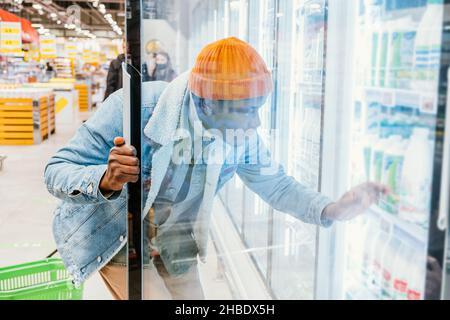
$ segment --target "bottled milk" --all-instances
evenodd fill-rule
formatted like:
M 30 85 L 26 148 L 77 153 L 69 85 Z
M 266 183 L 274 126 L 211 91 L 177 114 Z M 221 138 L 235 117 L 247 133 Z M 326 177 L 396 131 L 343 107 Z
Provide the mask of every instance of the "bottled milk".
M 393 279 L 394 261 L 398 254 L 402 244 L 401 240 L 396 236 L 392 235 L 386 248 L 384 252 L 382 263 L 382 272 L 381 295 L 381 299 L 393 299 Z
M 415 46 L 415 72 L 413 84 L 413 89 L 431 92 L 437 90 L 437 85 L 439 78 L 440 63 L 442 36 L 443 14 L 443 4 L 444 0 L 428 0 L 425 12 L 419 25 L 417 32 Z
M 432 178 L 433 156 L 433 147 L 429 138 L 430 130 L 425 128 L 415 128 L 411 137 L 409 144 L 405 153 L 405 158 L 402 173 L 402 191 L 400 207 L 400 217 L 408 221 L 414 222 L 418 224 L 424 224 L 428 219 L 430 200 Z
M 372 287 L 373 261 L 373 256 L 375 244 L 377 239 L 377 235 L 379 230 L 379 221 L 374 219 L 373 221 L 369 221 L 366 226 L 365 231 L 365 235 L 363 252 L 362 265 L 362 278 L 366 287 L 370 288 Z
M 378 235 L 376 238 L 373 251 L 372 262 L 373 267 L 372 268 L 372 274 L 371 276 L 372 280 L 371 289 L 378 298 L 381 294 L 381 288 L 383 276 L 383 268 L 382 270 L 383 258 L 385 249 L 389 242 L 390 238 L 390 234 L 386 230 L 380 229 Z
M 393 289 L 391 295 L 393 300 L 407 300 L 407 294 L 411 279 L 409 269 L 416 263 L 420 263 L 420 261 L 414 261 L 414 250 L 410 245 L 405 242 L 403 242 L 398 250 L 398 254 L 394 258 L 392 273 L 392 285 Z M 424 277 L 424 273 L 420 276 Z
M 424 292 L 425 284 L 424 282 L 426 274 L 426 267 L 425 256 L 419 253 L 419 251 L 415 251 L 412 257 L 413 257 L 408 269 L 409 273 L 409 284 L 407 290 L 407 294 L 406 296 L 407 300 L 422 300 L 424 297 Z
M 405 142 L 400 135 L 393 135 L 388 139 L 382 162 L 382 183 L 390 188 L 391 193 L 382 199 L 381 204 L 383 208 L 388 212 L 394 214 L 398 214 L 398 204 L 399 200 L 401 176 L 403 167 L 405 150 L 406 146 Z

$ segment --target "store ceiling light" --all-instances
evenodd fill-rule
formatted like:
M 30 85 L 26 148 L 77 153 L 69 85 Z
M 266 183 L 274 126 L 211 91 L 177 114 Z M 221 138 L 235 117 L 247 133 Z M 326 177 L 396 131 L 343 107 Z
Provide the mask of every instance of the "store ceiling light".
M 61 24 L 61 20 L 57 20 L 56 22 L 59 26 Z
M 39 4 L 36 3 L 32 5 L 33 8 L 37 10 L 42 10 L 42 6 Z

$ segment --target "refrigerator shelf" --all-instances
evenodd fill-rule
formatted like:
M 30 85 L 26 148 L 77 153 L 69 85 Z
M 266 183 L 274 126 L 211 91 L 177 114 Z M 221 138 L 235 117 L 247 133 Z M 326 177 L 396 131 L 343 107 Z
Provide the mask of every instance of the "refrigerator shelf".
M 418 240 L 421 244 L 425 244 L 427 241 L 427 230 L 421 226 L 417 224 L 403 220 L 396 215 L 391 214 L 383 210 L 376 205 L 369 208 L 369 213 L 370 213 L 382 219 L 387 222 L 394 227 L 393 229 L 397 228 L 411 236 L 414 240 Z
M 434 114 L 436 113 L 437 93 L 429 92 L 419 92 L 415 90 L 393 88 L 371 87 L 365 86 L 360 88 L 362 93 L 362 99 L 368 102 L 377 102 L 387 107 L 394 107 L 399 106 L 408 107 L 419 110 L 424 113 Z
M 351 287 L 346 289 L 345 292 L 345 297 L 349 300 L 379 300 L 379 297 L 378 297 L 370 290 L 364 285 L 361 284 L 361 281 L 358 282 L 361 285 Z

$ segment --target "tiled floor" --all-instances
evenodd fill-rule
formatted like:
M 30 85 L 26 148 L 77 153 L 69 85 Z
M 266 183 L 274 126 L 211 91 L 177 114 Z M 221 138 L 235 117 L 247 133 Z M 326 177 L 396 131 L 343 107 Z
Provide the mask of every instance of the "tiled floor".
M 49 158 L 72 137 L 76 129 L 82 121 L 70 125 L 58 125 L 57 133 L 48 140 L 38 145 L 28 146 L 0 146 L 0 154 L 8 157 L 4 163 L 4 167 L 0 174 L 0 267 L 42 259 L 55 249 L 51 227 L 52 215 L 58 200 L 49 194 L 44 185 L 43 174 L 45 166 Z M 225 299 L 230 297 L 227 285 L 217 275 L 216 259 L 209 259 L 208 263 L 200 267 L 202 280 L 206 296 L 211 299 L 220 298 Z M 84 299 L 111 299 L 110 295 L 98 274 L 94 274 L 85 284 Z M 210 245 L 210 254 L 214 250 Z

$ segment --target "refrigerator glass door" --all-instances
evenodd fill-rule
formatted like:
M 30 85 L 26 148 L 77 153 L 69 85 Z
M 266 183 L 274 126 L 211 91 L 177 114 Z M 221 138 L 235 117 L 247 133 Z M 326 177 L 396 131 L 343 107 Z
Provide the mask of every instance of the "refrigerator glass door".
M 359 299 L 387 299 L 404 300 L 437 299 L 440 295 L 445 234 L 438 224 L 439 209 L 440 197 L 444 122 L 446 102 L 446 84 L 448 63 L 447 58 L 442 54 L 447 44 L 443 41 L 444 5 L 442 0 L 414 1 L 358 1 L 352 30 L 354 43 L 348 54 L 353 58 L 354 67 L 353 82 L 348 87 L 351 91 L 351 124 L 346 142 L 349 146 L 348 162 L 343 170 L 347 171 L 346 189 L 369 181 L 387 186 L 391 190 L 387 196 L 381 195 L 377 204 L 369 208 L 365 215 L 346 224 L 337 240 L 343 243 L 342 251 L 336 252 L 337 260 L 343 263 L 341 290 L 334 298 Z
M 279 15 L 283 15 L 279 20 L 279 34 L 277 46 L 277 82 L 276 113 L 273 122 L 277 133 L 276 154 L 278 158 L 292 177 L 314 190 L 320 191 L 320 173 L 322 134 L 322 115 L 324 106 L 326 34 L 327 26 L 327 1 L 320 0 L 308 1 L 295 0 L 297 1 L 280 1 Z M 281 212 L 273 211 L 273 224 L 271 237 L 272 245 L 270 260 L 270 272 L 271 288 L 279 299 L 313 299 L 315 290 L 317 230 L 316 226 L 306 224 Z

